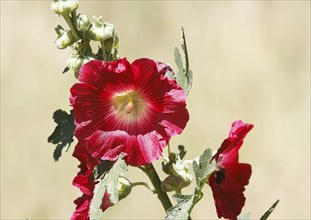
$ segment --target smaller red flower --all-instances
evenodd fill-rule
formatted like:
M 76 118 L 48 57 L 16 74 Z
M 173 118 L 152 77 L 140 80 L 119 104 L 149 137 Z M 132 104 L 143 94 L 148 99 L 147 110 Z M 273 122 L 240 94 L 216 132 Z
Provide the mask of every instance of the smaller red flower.
M 232 125 L 228 138 L 226 138 L 217 152 L 212 158 L 216 160 L 216 171 L 209 177 L 208 183 L 212 190 L 217 213 L 219 218 L 223 217 L 229 219 L 237 219 L 237 217 L 240 213 L 245 203 L 245 198 L 243 193 L 247 184 L 248 184 L 251 174 L 251 165 L 238 162 L 238 152 L 247 133 L 253 128 L 252 124 L 243 123 L 242 121 L 235 121 Z
M 81 197 L 77 198 L 74 202 L 76 205 L 76 209 L 71 218 L 71 220 L 89 220 L 89 209 L 91 201 L 92 201 L 94 188 L 97 183 L 94 178 L 93 173 L 95 166 L 99 164 L 101 161 L 97 159 L 92 157 L 86 150 L 85 144 L 79 141 L 74 151 L 73 156 L 77 158 L 81 163 L 79 166 L 80 170 L 76 177 L 75 177 L 73 181 L 73 185 L 79 188 L 83 194 Z M 109 198 L 109 195 L 106 191 L 103 198 L 102 207 L 103 212 L 112 205 Z

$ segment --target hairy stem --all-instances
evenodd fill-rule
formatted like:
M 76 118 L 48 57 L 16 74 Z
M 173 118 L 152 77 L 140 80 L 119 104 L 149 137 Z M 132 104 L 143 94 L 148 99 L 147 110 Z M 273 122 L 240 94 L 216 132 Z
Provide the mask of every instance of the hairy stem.
M 149 178 L 158 196 L 158 198 L 161 202 L 162 205 L 165 210 L 166 211 L 173 206 L 166 192 L 163 191 L 161 187 L 161 181 L 153 165 L 151 164 L 150 164 L 143 167 L 140 167 L 146 174 Z

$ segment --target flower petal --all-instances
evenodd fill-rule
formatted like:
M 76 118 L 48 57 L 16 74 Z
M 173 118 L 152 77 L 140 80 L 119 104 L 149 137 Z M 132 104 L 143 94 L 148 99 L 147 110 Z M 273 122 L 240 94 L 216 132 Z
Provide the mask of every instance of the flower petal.
M 240 213 L 245 203 L 245 198 L 243 192 L 245 191 L 245 187 L 248 183 L 251 175 L 251 166 L 248 164 L 232 164 L 231 166 L 225 167 L 225 180 L 220 184 L 215 183 L 215 175 L 211 175 L 209 179 L 209 184 L 212 188 L 214 200 L 217 212 L 219 218 L 223 217 L 229 219 L 237 219 L 237 217 Z

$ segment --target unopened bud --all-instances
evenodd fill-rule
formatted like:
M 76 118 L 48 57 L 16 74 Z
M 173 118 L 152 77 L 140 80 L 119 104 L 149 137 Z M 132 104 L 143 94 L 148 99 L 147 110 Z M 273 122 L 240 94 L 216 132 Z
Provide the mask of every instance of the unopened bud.
M 188 165 L 183 161 L 178 158 L 178 161 L 177 159 L 176 163 L 171 164 L 169 172 L 170 174 L 162 183 L 162 188 L 163 190 L 168 192 L 173 191 L 178 191 L 185 187 L 187 187 L 191 182 L 193 178 L 191 174 L 188 173 Z
M 62 15 L 68 14 L 73 12 L 76 11 L 79 6 L 79 2 L 76 0 L 54 0 L 54 1 L 51 5 L 51 9 L 55 14 Z
M 72 54 L 67 60 L 67 64 L 68 68 L 74 71 L 76 77 L 78 76 L 80 68 L 82 67 L 82 65 L 94 59 L 92 56 L 86 56 L 79 54 Z
M 58 34 L 57 38 L 55 42 L 58 48 L 60 49 L 64 49 L 69 46 L 74 42 L 74 38 L 70 30 L 64 30 L 59 24 L 55 29 L 56 33 Z
M 87 30 L 89 28 L 90 24 L 90 22 L 87 15 L 83 14 L 79 14 L 76 20 L 76 25 L 78 30 L 83 31 Z
M 93 22 L 90 26 L 88 30 L 90 39 L 102 42 L 113 37 L 114 35 L 115 29 L 114 25 L 107 22 L 103 22 L 102 19 L 102 17 L 96 18 L 97 17 L 93 17 Z
M 131 184 L 126 178 L 120 177 L 118 183 L 118 192 L 119 200 L 120 200 L 126 197 L 130 194 L 131 190 L 132 189 Z

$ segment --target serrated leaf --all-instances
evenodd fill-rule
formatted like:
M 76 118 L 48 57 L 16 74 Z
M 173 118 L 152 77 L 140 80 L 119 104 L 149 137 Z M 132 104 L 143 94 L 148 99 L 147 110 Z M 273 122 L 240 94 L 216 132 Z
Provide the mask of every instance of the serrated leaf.
M 276 207 L 279 201 L 278 199 L 264 214 L 260 219 L 261 220 L 266 220 L 274 210 Z
M 93 193 L 94 191 L 93 197 L 90 204 L 89 212 L 89 216 L 91 220 L 103 219 L 103 217 L 104 213 L 101 208 L 103 198 L 106 191 L 105 180 L 106 179 L 102 179 L 100 182 L 95 185 L 94 189 Z
M 198 187 L 202 188 L 208 178 L 216 168 L 216 163 L 214 159 L 211 163 L 210 161 L 212 157 L 212 150 L 209 148 L 208 147 L 199 158 L 199 159 L 198 163 L 195 159 L 193 162 L 193 168 L 196 178 L 196 182 Z
M 107 192 L 109 193 L 110 197 L 110 201 L 114 204 L 118 203 L 119 199 L 118 198 L 118 180 L 120 176 L 124 176 L 127 172 L 127 166 L 123 159 L 124 155 L 123 153 L 119 155 L 119 158 L 108 173 L 106 177 L 106 179 L 105 184 L 107 188 Z
M 193 207 L 194 199 L 194 195 L 186 195 L 176 194 L 172 197 L 177 201 L 177 205 L 169 209 L 168 208 L 167 215 L 165 218 L 165 220 L 185 220 L 189 219 L 191 210 Z
M 182 41 L 181 46 L 183 50 L 183 52 L 185 63 L 185 67 L 182 60 L 182 57 L 177 47 L 175 47 L 174 52 L 175 62 L 177 66 L 178 70 L 177 74 L 176 74 L 175 78 L 178 84 L 182 87 L 184 91 L 188 94 L 192 86 L 193 77 L 193 73 L 192 72 L 189 68 L 189 59 L 187 49 L 185 36 L 183 28 L 182 29 Z
M 102 219 L 104 213 L 101 208 L 102 202 L 106 191 L 109 195 L 109 198 L 111 205 L 117 204 L 119 200 L 118 193 L 118 181 L 120 176 L 124 176 L 127 172 L 127 166 L 123 159 L 124 155 L 125 154 L 121 153 L 118 159 L 111 168 L 108 173 L 107 172 L 97 185 L 96 183 L 94 190 L 94 194 L 91 203 L 90 202 L 89 216 L 91 220 L 95 220 Z
M 69 115 L 66 111 L 64 111 L 59 109 L 54 112 L 53 117 L 54 120 L 57 125 L 53 132 L 48 138 L 48 142 L 57 145 L 54 151 L 53 155 L 54 161 L 58 161 L 62 153 L 63 148 L 67 146 L 69 149 L 69 147 L 74 140 L 73 139 L 75 127 L 74 120 L 73 111 L 71 110 Z

